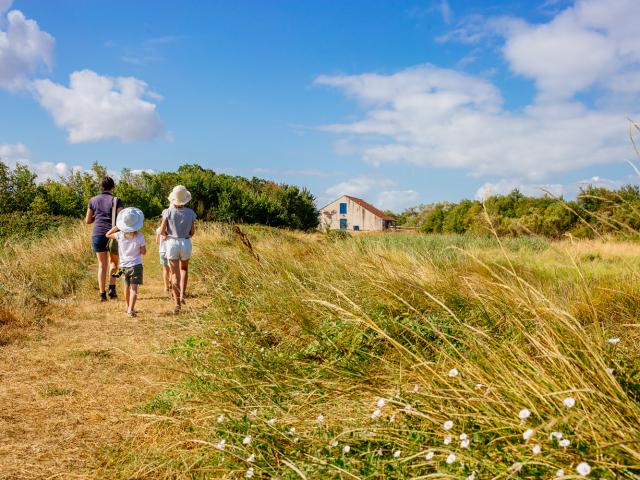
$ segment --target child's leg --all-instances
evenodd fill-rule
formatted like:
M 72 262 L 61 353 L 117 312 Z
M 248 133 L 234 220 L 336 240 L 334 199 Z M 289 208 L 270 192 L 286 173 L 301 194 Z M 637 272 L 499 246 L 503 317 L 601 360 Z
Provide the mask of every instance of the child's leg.
M 181 295 L 181 301 L 185 299 L 186 294 L 186 290 L 188 281 L 188 266 L 189 260 L 181 260 L 180 263 L 181 279 L 180 277 L 181 283 L 180 287 Z
M 180 301 L 181 297 L 180 292 L 181 274 L 180 269 L 180 260 L 169 260 L 170 267 L 172 275 L 172 282 L 173 294 L 176 306 L 180 307 Z
M 170 289 L 171 285 L 171 272 L 170 268 L 168 264 L 164 264 L 166 265 L 163 265 L 163 278 L 165 290 L 167 291 Z
M 127 307 L 127 311 L 129 311 L 130 297 L 131 296 L 129 279 L 125 276 L 124 278 L 123 276 L 123 283 L 125 298 L 125 302 Z
M 129 287 L 129 295 L 130 299 L 128 303 L 129 307 L 128 306 L 128 311 L 131 312 L 135 311 L 135 306 L 137 298 L 138 286 L 139 285 L 131 283 Z

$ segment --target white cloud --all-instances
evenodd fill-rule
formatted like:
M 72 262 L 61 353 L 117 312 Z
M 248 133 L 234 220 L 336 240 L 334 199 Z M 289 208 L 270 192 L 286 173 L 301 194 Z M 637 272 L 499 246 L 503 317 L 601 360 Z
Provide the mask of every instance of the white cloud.
M 46 32 L 42 31 L 34 20 L 26 19 L 22 12 L 15 10 L 8 12 L 6 18 L 6 30 L 0 30 L 0 87 L 13 91 L 23 89 L 27 87 L 30 79 L 42 66 L 51 67 L 53 59 L 54 38 Z M 10 8 L 12 1 L 0 0 L 0 27 L 4 16 L 4 12 Z
M 389 210 L 395 212 L 399 212 L 409 207 L 417 205 L 420 199 L 420 194 L 413 190 L 389 190 L 380 192 L 377 196 L 377 201 L 376 206 L 383 210 Z
M 441 0 L 440 2 L 439 9 L 444 22 L 448 25 L 450 23 L 453 15 L 453 13 L 449 4 L 447 0 Z
M 361 196 L 369 193 L 376 188 L 384 188 L 393 186 L 394 182 L 387 179 L 380 179 L 362 175 L 349 180 L 341 182 L 326 189 L 325 192 L 328 196 L 337 197 L 343 195 Z
M 155 93 L 149 91 L 146 83 L 134 77 L 106 77 L 89 70 L 75 71 L 70 76 L 69 87 L 55 83 L 49 80 L 38 80 L 33 83 L 35 93 L 39 102 L 52 116 L 57 126 L 67 130 L 70 143 L 78 143 L 117 138 L 125 142 L 141 140 L 151 140 L 163 134 L 163 128 L 155 104 L 144 98 L 151 96 L 157 98 Z
M 26 166 L 37 175 L 37 181 L 41 182 L 50 179 L 57 179 L 61 177 L 67 176 L 74 171 L 83 169 L 79 166 L 70 166 L 63 162 L 54 163 L 52 162 L 36 162 L 32 161 L 32 155 L 29 149 L 22 143 L 16 144 L 0 144 L 0 160 L 13 169 L 18 164 Z

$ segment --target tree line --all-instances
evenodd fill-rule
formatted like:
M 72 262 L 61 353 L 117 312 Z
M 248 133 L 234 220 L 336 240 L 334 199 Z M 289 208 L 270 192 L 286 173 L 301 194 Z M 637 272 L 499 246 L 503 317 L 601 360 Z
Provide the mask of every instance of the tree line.
M 640 229 L 640 187 L 633 185 L 628 185 L 615 190 L 592 186 L 582 189 L 575 200 L 567 201 L 562 198 L 547 196 L 541 198 L 525 196 L 516 189 L 508 194 L 491 196 L 483 202 L 475 200 L 463 200 L 457 203 L 443 202 L 410 208 L 397 216 L 399 225 L 418 227 L 423 232 L 428 233 L 489 234 L 493 231 L 502 236 L 537 235 L 555 238 L 568 234 L 578 238 L 591 238 L 601 235 L 636 236 Z
M 181 165 L 175 172 L 133 172 L 127 168 L 121 172 L 114 194 L 122 199 L 126 206 L 135 206 L 144 211 L 146 217 L 157 217 L 168 204 L 167 197 L 173 187 L 179 184 L 185 185 L 192 195 L 191 205 L 200 219 L 239 223 L 253 223 L 306 230 L 317 227 L 319 219 L 314 197 L 307 189 L 262 179 L 219 174 L 195 164 Z M 84 217 L 89 199 L 98 193 L 98 180 L 107 173 L 105 167 L 96 163 L 89 171 L 75 171 L 65 177 L 38 182 L 36 173 L 24 165 L 19 164 L 11 168 L 0 160 L 0 191 L 5 192 L 0 198 L 0 213 L 30 212 L 34 214 Z

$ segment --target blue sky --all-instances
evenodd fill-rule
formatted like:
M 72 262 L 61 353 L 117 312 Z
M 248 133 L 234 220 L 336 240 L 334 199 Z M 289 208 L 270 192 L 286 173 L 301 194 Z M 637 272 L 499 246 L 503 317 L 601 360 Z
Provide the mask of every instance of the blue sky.
M 397 210 L 420 203 L 480 197 L 518 187 L 532 195 L 545 188 L 571 197 L 583 182 L 612 186 L 638 181 L 626 161 L 635 159 L 628 138 L 628 117 L 638 118 L 640 82 L 640 35 L 633 20 L 640 17 L 640 3 L 634 0 L 528 1 L 212 1 L 0 0 L 0 151 L 4 161 L 29 163 L 44 179 L 99 162 L 116 172 L 123 168 L 171 170 L 184 163 L 197 163 L 224 173 L 268 178 L 309 187 L 321 205 L 342 193 L 360 196 L 382 207 Z

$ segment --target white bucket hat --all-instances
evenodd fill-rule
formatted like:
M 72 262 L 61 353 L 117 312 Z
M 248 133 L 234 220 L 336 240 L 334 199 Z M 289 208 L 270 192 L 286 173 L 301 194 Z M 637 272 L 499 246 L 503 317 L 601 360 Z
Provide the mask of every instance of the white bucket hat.
M 122 210 L 118 215 L 116 221 L 116 225 L 120 231 L 127 233 L 128 232 L 132 232 L 140 230 L 142 228 L 144 220 L 144 216 L 143 212 L 139 209 L 134 207 L 129 207 Z
M 187 204 L 191 199 L 191 193 L 187 190 L 185 186 L 179 185 L 174 187 L 168 198 L 171 203 L 175 205 L 181 206 Z

